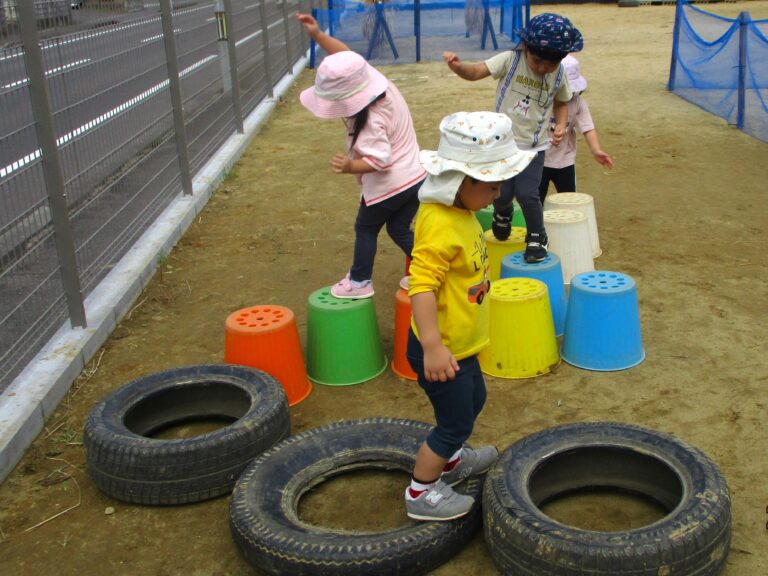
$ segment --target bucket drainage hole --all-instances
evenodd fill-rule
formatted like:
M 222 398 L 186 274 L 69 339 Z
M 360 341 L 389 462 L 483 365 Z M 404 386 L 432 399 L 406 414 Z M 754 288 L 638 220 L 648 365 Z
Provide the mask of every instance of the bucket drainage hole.
M 404 492 L 410 481 L 409 474 L 401 470 L 354 470 L 335 476 L 315 486 L 300 498 L 298 506 L 298 514 L 301 521 L 316 526 L 342 531 L 375 533 L 393 529 L 406 525 L 409 521 L 405 513 Z
M 222 416 L 220 417 L 208 417 L 175 423 L 171 423 L 153 432 L 148 436 L 155 439 L 162 439 L 166 440 L 177 439 L 190 438 L 210 433 L 225 427 L 231 424 L 238 419 Z
M 539 508 L 549 517 L 565 525 L 586 530 L 602 532 L 615 532 L 636 529 L 653 523 L 665 517 L 669 513 L 662 505 L 644 495 L 609 489 L 591 489 L 572 492 L 549 501 Z

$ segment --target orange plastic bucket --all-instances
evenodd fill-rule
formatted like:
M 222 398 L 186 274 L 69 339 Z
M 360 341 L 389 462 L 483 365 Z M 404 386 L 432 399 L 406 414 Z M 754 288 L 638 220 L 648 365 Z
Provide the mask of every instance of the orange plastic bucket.
M 411 307 L 410 298 L 405 290 L 400 289 L 396 292 L 395 315 L 394 344 L 394 352 L 391 367 L 394 373 L 403 378 L 416 381 L 417 377 L 406 357 L 408 334 L 411 322 Z
M 225 362 L 253 367 L 269 373 L 279 381 L 285 391 L 290 406 L 296 405 L 310 394 L 312 387 L 307 375 L 294 314 L 289 308 L 275 305 L 261 305 L 236 310 L 226 319 L 225 342 Z

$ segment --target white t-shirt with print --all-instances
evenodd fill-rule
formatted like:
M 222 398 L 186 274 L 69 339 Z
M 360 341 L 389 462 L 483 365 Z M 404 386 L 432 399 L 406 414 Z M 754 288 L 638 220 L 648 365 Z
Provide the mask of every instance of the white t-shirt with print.
M 495 110 L 508 115 L 512 119 L 514 137 L 519 148 L 523 150 L 546 150 L 550 145 L 549 119 L 553 114 L 554 101 L 567 102 L 571 99 L 572 93 L 562 64 L 553 72 L 542 77 L 534 73 L 527 65 L 524 51 L 521 47 L 513 50 L 503 52 L 488 59 L 485 63 L 493 78 L 499 80 L 496 95 Z

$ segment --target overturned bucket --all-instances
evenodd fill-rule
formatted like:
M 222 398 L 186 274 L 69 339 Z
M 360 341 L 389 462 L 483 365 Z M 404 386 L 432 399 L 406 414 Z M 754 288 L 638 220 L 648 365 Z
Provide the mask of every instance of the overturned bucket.
M 567 301 L 560 260 L 556 253 L 549 252 L 543 261 L 532 263 L 525 262 L 524 251 L 510 253 L 502 259 L 501 279 L 518 277 L 531 278 L 541 281 L 546 285 L 555 329 L 555 336 L 561 336 L 564 332 Z
M 579 274 L 573 278 L 570 286 L 564 338 L 561 353 L 566 362 L 577 367 L 598 371 L 611 371 L 627 369 L 641 363 L 645 357 L 641 334 L 636 283 L 630 276 L 616 272 L 600 271 Z
M 357 384 L 374 378 L 387 368 L 387 360 L 382 350 L 381 341 L 373 299 L 339 299 L 332 296 L 329 286 L 315 291 L 309 296 L 307 318 L 307 372 L 312 381 L 322 384 L 336 386 Z
M 559 363 L 559 357 L 553 322 L 546 285 L 538 280 L 527 278 L 507 278 L 493 282 L 489 293 L 490 311 L 490 344 L 479 353 L 478 357 L 482 372 L 502 378 L 529 378 L 549 373 L 552 367 Z
M 289 405 L 293 406 L 303 400 L 310 394 L 312 387 L 307 376 L 294 314 L 289 308 L 276 305 L 257 305 L 237 310 L 228 316 L 225 323 L 225 363 L 238 364 L 263 370 L 276 378 L 285 390 Z

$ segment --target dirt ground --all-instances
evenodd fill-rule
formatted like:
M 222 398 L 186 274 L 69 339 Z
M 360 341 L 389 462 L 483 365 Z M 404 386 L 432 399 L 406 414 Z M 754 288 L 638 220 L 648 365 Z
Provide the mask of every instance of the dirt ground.
M 768 199 L 765 188 L 767 146 L 666 91 L 674 15 L 673 5 L 622 9 L 612 5 L 570 5 L 553 7 L 572 18 L 586 38 L 586 49 L 579 57 L 589 84 L 588 99 L 604 147 L 616 161 L 610 174 L 590 159 L 581 141 L 578 168 L 580 190 L 594 195 L 603 253 L 595 267 L 629 274 L 637 281 L 646 361 L 629 371 L 596 373 L 561 364 L 551 375 L 525 380 L 487 379 L 489 398 L 470 442 L 493 443 L 502 448 L 531 433 L 562 423 L 599 420 L 625 421 L 671 433 L 703 450 L 722 468 L 733 499 L 733 541 L 725 575 L 748 576 L 768 573 L 768 504 L 766 324 L 768 305 Z M 253 573 L 234 545 L 228 529 L 228 498 L 190 506 L 155 508 L 123 504 L 99 493 L 85 472 L 81 430 L 90 408 L 107 393 L 138 376 L 180 365 L 223 362 L 225 317 L 238 308 L 274 302 L 294 310 L 304 339 L 307 296 L 313 291 L 340 279 L 351 259 L 357 186 L 351 177 L 331 174 L 327 160 L 345 145 L 340 123 L 315 121 L 298 103 L 298 90 L 311 84 L 314 73 L 305 71 L 269 122 L 120 325 L 77 382 L 48 425 L 0 489 L 0 574 L 236 575 Z M 315 386 L 311 396 L 290 410 L 294 432 L 341 419 L 391 416 L 433 421 L 428 402 L 416 384 L 386 372 L 367 383 L 348 387 Z M 405 476 L 371 473 L 330 481 L 302 504 L 304 517 L 320 524 L 368 531 L 405 523 L 401 500 Z M 383 68 L 409 100 L 422 147 L 435 147 L 439 118 L 452 111 L 488 109 L 492 104 L 495 82 L 462 82 L 440 62 Z M 656 513 L 642 502 L 604 496 L 574 500 L 551 513 L 573 523 L 608 530 L 641 525 Z M 382 233 L 375 271 L 376 305 L 385 352 L 391 357 L 395 291 L 405 262 L 394 244 Z M 498 574 L 481 536 L 433 574 Z M 705 10 L 732 17 L 746 9 L 756 18 L 768 18 L 768 1 L 703 6 Z

